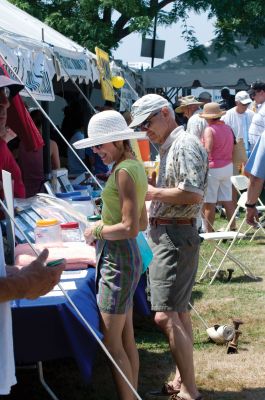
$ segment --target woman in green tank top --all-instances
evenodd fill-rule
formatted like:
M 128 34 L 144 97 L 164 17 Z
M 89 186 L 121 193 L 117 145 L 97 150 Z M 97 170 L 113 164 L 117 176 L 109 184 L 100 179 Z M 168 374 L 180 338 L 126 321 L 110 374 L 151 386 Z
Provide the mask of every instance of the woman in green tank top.
M 97 256 L 97 302 L 100 311 L 105 344 L 113 357 L 135 389 L 137 390 L 139 365 L 139 359 L 134 337 L 132 313 L 133 301 L 133 296 L 140 278 L 142 269 L 142 260 L 136 240 L 138 232 L 147 228 L 147 217 L 145 205 L 145 197 L 147 190 L 147 180 L 143 164 L 136 160 L 130 146 L 129 139 L 145 138 L 145 132 L 135 132 L 128 127 L 122 115 L 115 111 L 108 110 L 94 115 L 89 122 L 88 131 L 88 138 L 75 143 L 75 148 L 90 147 L 100 157 L 104 164 L 108 165 L 113 164 L 112 170 L 102 194 L 102 219 L 97 226 L 86 228 L 85 237 L 88 244 L 96 240 Z M 133 400 L 135 397 L 128 385 L 114 366 L 112 371 L 120 399 Z

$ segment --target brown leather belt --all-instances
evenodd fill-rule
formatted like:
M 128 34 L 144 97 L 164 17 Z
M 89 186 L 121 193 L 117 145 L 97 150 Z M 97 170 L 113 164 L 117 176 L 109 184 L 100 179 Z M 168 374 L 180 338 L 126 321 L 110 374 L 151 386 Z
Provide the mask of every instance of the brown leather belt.
M 154 218 L 149 218 L 149 221 L 150 225 L 154 226 L 161 225 L 190 225 L 195 226 L 196 224 L 196 218 L 160 218 L 152 217 Z

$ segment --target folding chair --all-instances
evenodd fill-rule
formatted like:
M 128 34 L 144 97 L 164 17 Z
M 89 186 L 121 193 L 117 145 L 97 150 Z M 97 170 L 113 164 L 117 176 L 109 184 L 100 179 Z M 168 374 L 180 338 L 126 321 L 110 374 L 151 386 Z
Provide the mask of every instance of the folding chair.
M 241 195 L 243 191 L 248 189 L 249 182 L 249 178 L 244 175 L 234 175 L 236 176 L 231 176 L 231 178 L 230 178 L 233 185 L 237 191 L 239 195 Z M 264 206 L 264 205 L 260 198 L 258 198 L 258 203 L 261 205 L 259 206 Z
M 254 229 L 254 230 L 253 234 L 250 240 L 250 243 L 254 239 L 259 231 L 262 231 L 265 236 L 265 231 L 262 225 L 262 221 L 265 219 L 263 217 L 258 225 L 257 223 L 257 228 L 250 226 L 248 228 L 244 233 L 244 236 L 246 236 L 248 232 Z M 246 212 L 246 208 L 245 204 L 247 200 L 247 192 L 243 192 L 240 197 L 237 204 L 238 204 L 238 208 L 243 208 Z M 256 207 L 259 212 L 265 212 L 265 206 L 263 205 L 257 205 Z M 245 224 L 246 222 L 246 216 L 243 220 L 242 226 L 244 222 Z
M 201 233 L 200 236 L 202 239 L 212 241 L 214 244 L 214 250 L 201 275 L 198 281 L 201 281 L 206 275 L 208 270 L 214 273 L 212 278 L 209 284 L 212 284 L 221 268 L 223 264 L 227 258 L 232 261 L 242 270 L 244 274 L 252 278 L 253 279 L 257 279 L 255 275 L 251 272 L 249 268 L 231 254 L 231 250 L 236 240 L 243 238 L 246 234 L 240 233 L 241 228 L 245 221 L 245 218 L 240 225 L 237 231 L 229 231 L 232 222 L 235 217 L 238 210 L 240 206 L 238 205 L 231 218 L 227 226 L 225 231 L 219 232 Z M 214 269 L 211 263 L 213 259 L 217 252 L 223 253 L 223 257 L 221 261 L 218 266 Z M 225 240 L 232 240 L 227 249 L 223 248 L 221 244 Z

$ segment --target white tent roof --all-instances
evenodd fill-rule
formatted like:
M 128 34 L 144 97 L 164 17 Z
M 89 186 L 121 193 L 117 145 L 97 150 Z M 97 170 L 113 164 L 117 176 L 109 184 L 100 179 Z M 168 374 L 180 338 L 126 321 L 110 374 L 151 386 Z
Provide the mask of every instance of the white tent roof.
M 86 82 L 99 80 L 99 72 L 96 65 L 96 59 L 95 55 L 42 22 L 23 11 L 6 0 L 0 0 L 0 51 L 11 65 L 17 70 L 20 77 L 29 88 L 35 86 L 31 83 L 33 79 L 42 74 L 42 80 L 46 77 L 46 83 L 47 99 L 50 96 L 47 80 L 51 80 L 55 73 L 59 80 L 62 76 L 66 81 L 70 76 L 75 79 Z M 45 100 L 45 91 L 42 90 L 42 99 L 39 94 L 39 99 Z M 40 84 L 45 86 L 45 81 Z
M 207 55 L 208 61 L 206 65 L 199 61 L 197 61 L 193 64 L 189 57 L 189 51 L 171 59 L 151 69 L 147 70 L 142 73 L 145 88 L 159 88 L 182 87 L 191 87 L 194 81 L 200 81 L 197 85 L 206 88 L 222 87 L 224 86 L 235 87 L 240 79 L 244 79 L 248 86 L 257 79 L 264 80 L 265 74 L 265 45 L 255 49 L 249 45 L 245 45 L 243 41 L 236 40 L 236 43 L 242 50 L 235 56 L 225 53 L 219 57 L 213 50 L 213 41 L 208 42 L 204 46 Z

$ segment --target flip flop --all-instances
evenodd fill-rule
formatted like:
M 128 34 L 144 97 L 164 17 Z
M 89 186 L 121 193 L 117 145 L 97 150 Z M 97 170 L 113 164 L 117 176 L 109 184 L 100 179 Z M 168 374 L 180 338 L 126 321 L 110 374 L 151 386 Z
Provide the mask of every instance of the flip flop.
M 170 400 L 187 400 L 177 394 L 173 394 L 170 398 Z M 201 395 L 200 395 L 194 400 L 203 400 L 203 396 Z

